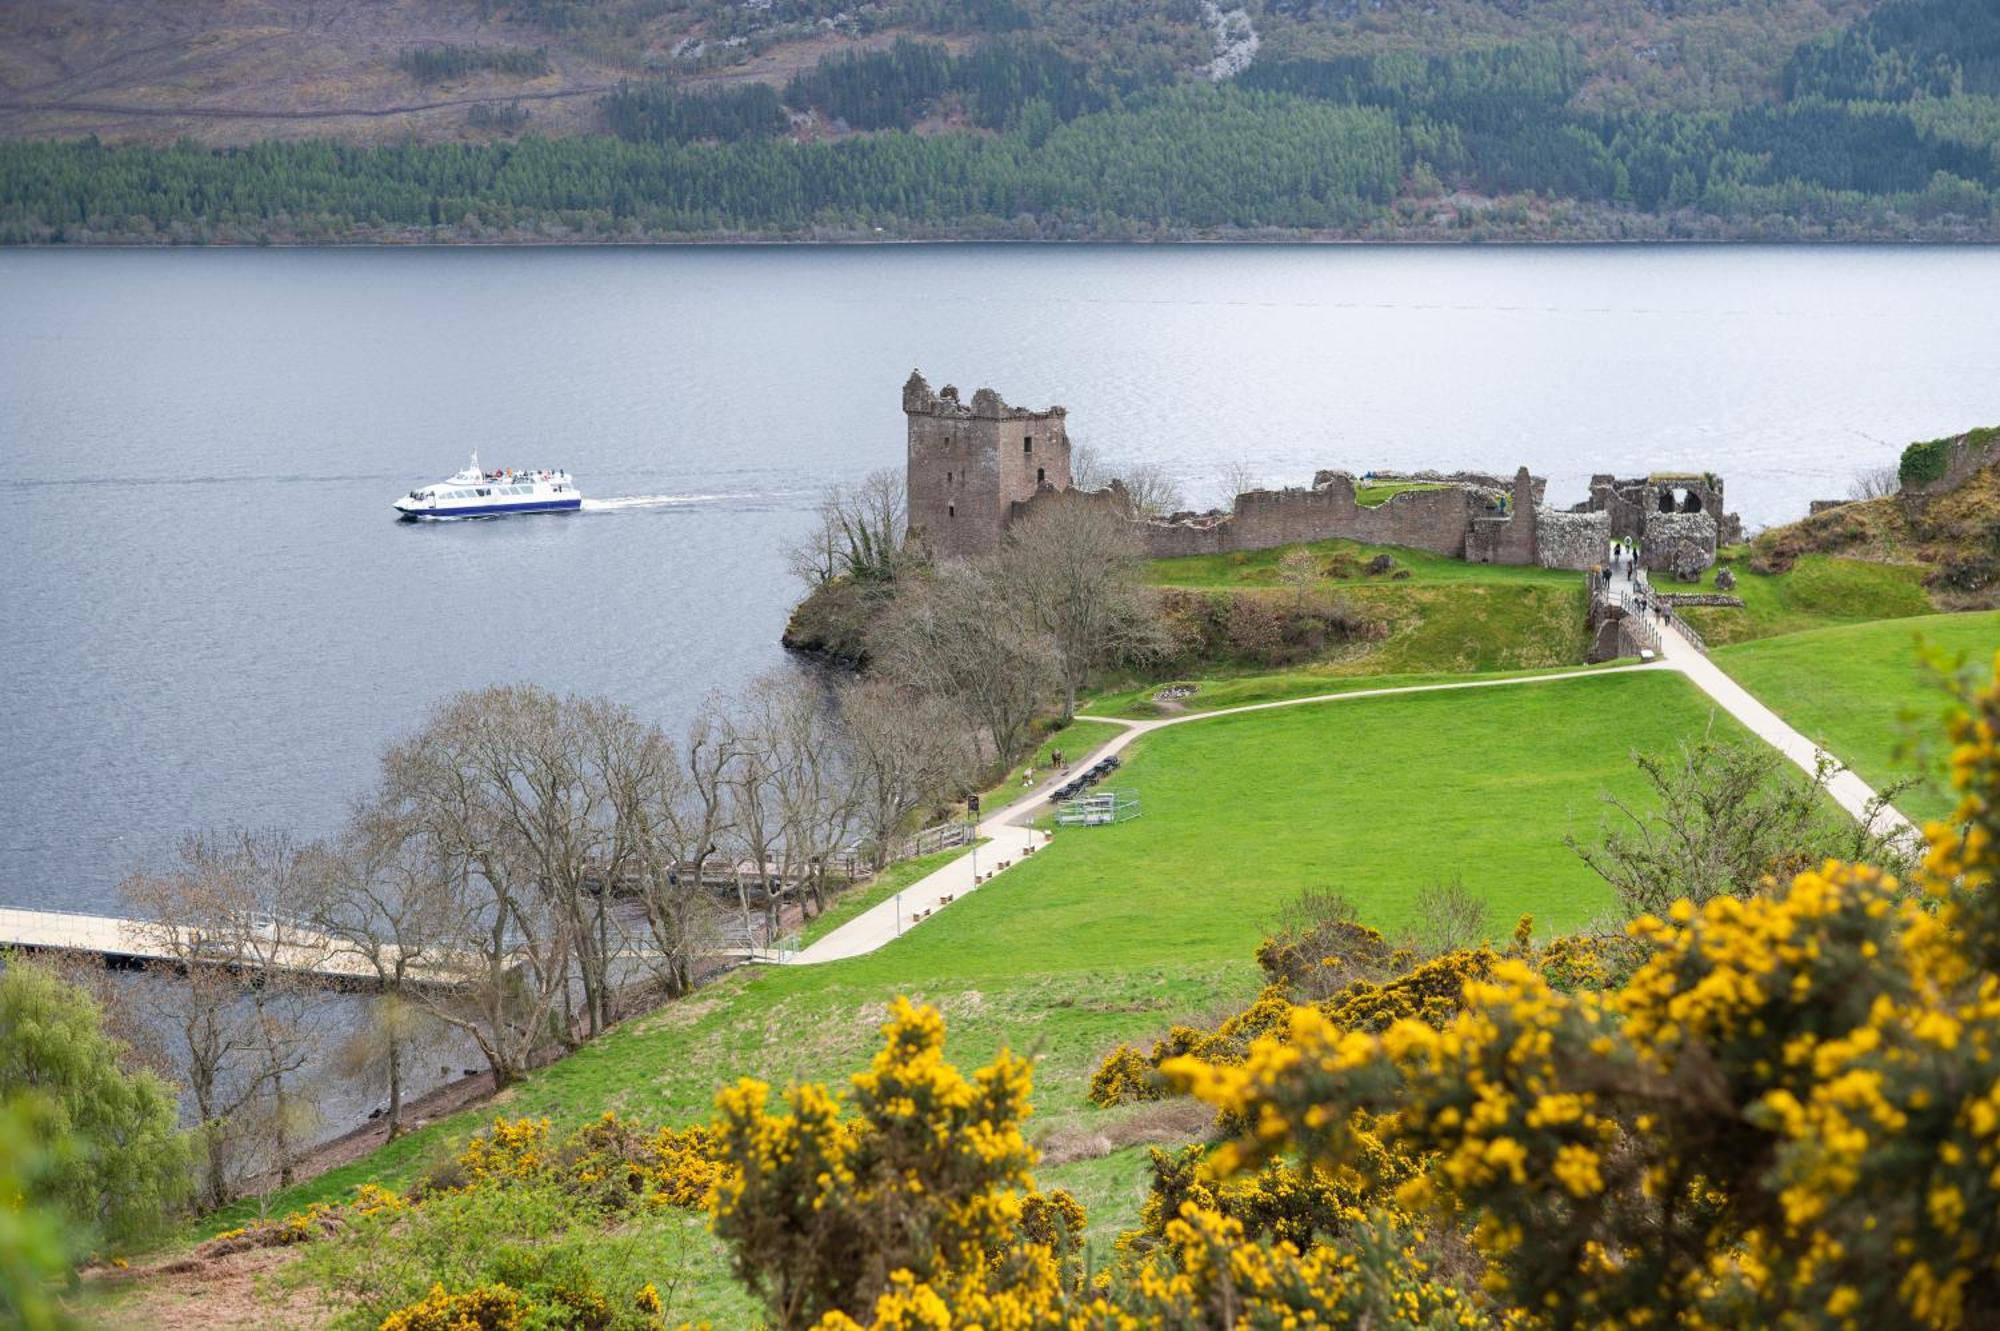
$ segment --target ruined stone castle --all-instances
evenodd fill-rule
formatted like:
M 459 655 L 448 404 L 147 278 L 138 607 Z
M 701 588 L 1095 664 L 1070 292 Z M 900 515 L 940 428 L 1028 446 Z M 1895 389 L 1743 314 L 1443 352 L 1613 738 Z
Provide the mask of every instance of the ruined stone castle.
M 1225 510 L 1135 520 L 1147 556 L 1155 558 L 1264 549 L 1337 538 L 1420 549 L 1473 562 L 1582 570 L 1603 561 L 1613 539 L 1637 541 L 1649 570 L 1691 578 L 1714 562 L 1717 546 L 1741 540 L 1740 521 L 1724 510 L 1723 482 L 1712 474 L 1658 474 L 1632 479 L 1593 475 L 1586 501 L 1563 511 L 1544 503 L 1545 481 L 1520 468 L 1511 478 L 1471 472 L 1372 473 L 1360 479 L 1345 471 L 1320 471 L 1309 486 L 1244 492 Z M 907 476 L 910 532 L 940 559 L 978 556 L 998 549 L 1008 527 L 1041 503 L 1087 501 L 1123 503 L 1123 490 L 1074 491 L 1064 407 L 1035 411 L 1010 406 L 990 389 L 980 388 L 967 404 L 951 385 L 935 390 L 915 371 L 902 391 L 908 430 Z

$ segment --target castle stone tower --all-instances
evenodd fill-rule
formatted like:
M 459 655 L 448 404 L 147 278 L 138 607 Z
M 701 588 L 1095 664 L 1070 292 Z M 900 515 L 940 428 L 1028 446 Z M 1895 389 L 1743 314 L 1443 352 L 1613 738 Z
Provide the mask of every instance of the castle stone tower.
M 980 388 L 966 405 L 952 385 L 934 392 L 920 372 L 913 371 L 902 392 L 908 427 L 907 482 L 910 532 L 940 559 L 978 556 L 998 549 L 1015 505 L 1027 502 L 1044 488 L 1059 491 L 1071 488 L 1071 460 L 1064 407 L 1054 406 L 1039 412 L 1010 406 L 990 389 Z

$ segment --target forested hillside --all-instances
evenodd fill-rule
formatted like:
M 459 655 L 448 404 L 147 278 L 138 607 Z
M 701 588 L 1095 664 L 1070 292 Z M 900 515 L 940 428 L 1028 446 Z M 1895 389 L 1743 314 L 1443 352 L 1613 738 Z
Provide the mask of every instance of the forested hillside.
M 0 242 L 755 238 L 1341 236 L 1369 238 L 1992 238 L 2000 180 L 2000 11 L 1987 0 L 1554 0 L 1529 6 L 1500 0 L 1255 0 L 1236 10 L 1177 0 L 1139 14 L 1104 0 L 918 0 L 837 10 L 828 0 L 733 5 L 714 0 L 527 0 L 483 13 L 472 31 L 506 38 L 404 45 L 392 57 L 409 101 L 365 113 L 405 127 L 397 142 L 339 132 L 356 111 L 294 109 L 261 139 L 239 141 L 249 106 L 218 137 L 181 102 L 166 119 L 191 132 L 163 145 L 76 134 L 79 99 L 54 112 L 21 95 L 24 44 L 5 58 L 0 118 Z

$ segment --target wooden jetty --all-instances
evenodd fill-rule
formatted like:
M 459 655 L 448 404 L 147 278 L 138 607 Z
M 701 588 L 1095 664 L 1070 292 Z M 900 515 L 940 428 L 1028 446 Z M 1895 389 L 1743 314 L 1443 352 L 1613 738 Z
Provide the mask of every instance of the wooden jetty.
M 252 946 L 218 936 L 210 939 L 193 930 L 169 931 L 165 926 L 133 919 L 55 910 L 0 907 L 0 950 L 90 953 L 122 966 L 199 964 L 250 970 L 282 970 L 333 986 L 368 987 L 380 982 L 371 962 L 345 941 L 297 924 L 272 927 Z M 478 962 L 457 965 L 447 962 L 420 962 L 412 967 L 411 976 L 420 983 L 446 985 L 460 983 L 483 968 Z
M 210 942 L 185 929 L 172 938 L 164 926 L 134 919 L 55 910 L 0 907 L 0 951 L 88 953 L 124 967 L 210 965 L 240 970 L 283 970 L 331 987 L 372 989 L 381 982 L 375 966 L 350 943 L 296 923 L 272 928 L 252 946 L 218 937 Z M 417 984 L 445 987 L 464 983 L 486 970 L 482 957 L 417 961 L 408 975 Z M 739 962 L 781 961 L 786 951 L 739 928 L 730 932 L 704 955 Z M 612 960 L 645 963 L 659 958 L 654 948 L 626 945 L 612 953 Z M 394 945 L 384 945 L 385 962 L 394 963 Z M 525 963 L 525 958 L 509 957 L 508 969 Z

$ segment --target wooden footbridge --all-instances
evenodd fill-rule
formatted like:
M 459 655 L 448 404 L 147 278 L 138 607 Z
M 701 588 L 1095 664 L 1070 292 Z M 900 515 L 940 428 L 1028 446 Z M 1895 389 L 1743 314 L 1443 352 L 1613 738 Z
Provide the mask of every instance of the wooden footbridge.
M 165 926 L 154 922 L 59 910 L 0 907 L 0 949 L 29 953 L 71 952 L 97 955 L 113 965 L 129 967 L 207 965 L 238 970 L 283 971 L 334 987 L 368 987 L 380 982 L 377 968 L 366 956 L 345 941 L 303 925 L 270 921 L 261 923 L 250 938 Z M 484 968 L 477 960 L 413 962 L 410 975 L 421 983 L 447 985 L 460 983 Z M 385 948 L 387 963 L 394 964 L 393 948 Z
M 0 907 L 0 952 L 92 954 L 123 968 L 155 966 L 183 969 L 191 963 L 241 971 L 282 971 L 333 988 L 373 988 L 381 982 L 376 965 L 351 943 L 297 923 L 266 921 L 254 940 L 219 934 L 211 937 L 142 920 L 57 910 Z M 705 955 L 740 962 L 782 961 L 788 950 L 746 928 L 730 927 Z M 428 958 L 412 963 L 408 977 L 416 983 L 444 987 L 466 983 L 487 970 L 484 957 Z M 616 949 L 611 960 L 644 964 L 660 958 L 656 949 L 629 945 Z M 383 969 L 392 969 L 396 958 L 393 945 L 383 945 Z M 509 957 L 507 969 L 526 963 L 526 957 Z

